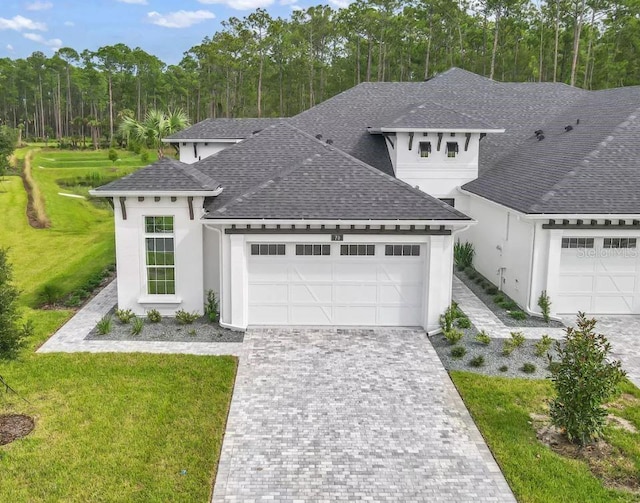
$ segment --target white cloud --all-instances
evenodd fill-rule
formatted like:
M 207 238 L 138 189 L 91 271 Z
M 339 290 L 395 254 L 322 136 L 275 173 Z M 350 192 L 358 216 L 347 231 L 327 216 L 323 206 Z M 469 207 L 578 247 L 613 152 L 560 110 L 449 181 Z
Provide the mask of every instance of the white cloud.
M 9 29 L 17 31 L 28 30 L 33 30 L 46 31 L 47 28 L 45 23 L 36 22 L 32 20 L 19 15 L 17 15 L 10 19 L 2 18 L 0 16 L 0 30 L 4 30 Z
M 164 14 L 154 11 L 147 13 L 147 20 L 154 24 L 168 28 L 186 28 L 204 21 L 215 18 L 215 16 L 212 12 L 204 10 L 193 11 L 189 11 L 179 10 L 181 11 L 172 12 Z
M 203 4 L 222 4 L 226 5 L 231 8 L 237 10 L 253 10 L 259 8 L 267 7 L 273 4 L 274 0 L 197 0 Z
M 148 5 L 148 1 L 146 0 L 116 0 L 121 3 L 132 4 L 144 5 Z
M 32 3 L 27 4 L 26 9 L 32 11 L 36 11 L 47 10 L 53 8 L 53 3 L 49 1 L 43 1 L 37 0 Z
M 42 35 L 34 33 L 24 33 L 23 36 L 27 39 L 41 44 L 51 48 L 56 49 L 61 48 L 63 44 L 61 39 L 56 38 L 52 39 L 46 39 Z
M 291 5 L 296 4 L 298 0 L 280 0 L 279 3 L 279 5 Z
M 15 51 L 14 50 L 14 47 L 10 44 L 7 44 L 6 49 L 11 52 Z
M 349 6 L 351 2 L 347 0 L 330 0 L 329 2 L 333 7 L 338 8 L 346 8 Z
M 71 21 L 66 21 L 65 23 L 64 21 L 64 26 L 71 27 L 75 26 L 75 23 Z

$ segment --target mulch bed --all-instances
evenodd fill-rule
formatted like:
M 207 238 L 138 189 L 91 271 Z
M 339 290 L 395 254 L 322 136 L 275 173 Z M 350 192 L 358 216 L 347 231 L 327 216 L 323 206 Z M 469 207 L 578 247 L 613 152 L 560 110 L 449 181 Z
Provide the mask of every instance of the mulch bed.
M 0 415 L 0 445 L 6 445 L 18 439 L 26 436 L 34 429 L 35 425 L 33 418 L 20 414 L 10 414 L 6 415 Z

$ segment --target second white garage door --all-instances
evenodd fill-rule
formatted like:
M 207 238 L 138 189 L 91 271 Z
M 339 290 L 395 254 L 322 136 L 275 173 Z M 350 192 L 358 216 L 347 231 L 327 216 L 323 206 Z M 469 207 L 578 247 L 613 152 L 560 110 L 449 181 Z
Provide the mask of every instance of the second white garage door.
M 425 271 L 424 246 L 413 244 L 396 245 L 376 243 L 342 244 L 281 243 L 277 244 L 251 244 L 249 252 L 249 324 L 260 325 L 352 325 L 375 326 L 420 326 L 422 322 Z

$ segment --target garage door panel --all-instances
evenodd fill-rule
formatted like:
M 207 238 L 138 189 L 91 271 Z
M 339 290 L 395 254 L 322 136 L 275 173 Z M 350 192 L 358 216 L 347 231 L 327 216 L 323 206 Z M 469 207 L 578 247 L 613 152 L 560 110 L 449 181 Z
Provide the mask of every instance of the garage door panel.
M 297 262 L 289 265 L 289 280 L 296 282 L 319 281 L 331 282 L 332 266 L 330 262 L 323 262 L 322 258 L 313 262 Z
M 304 284 L 300 284 L 292 283 L 290 286 L 290 301 L 292 304 L 309 303 L 332 304 L 332 284 L 312 284 L 308 283 Z
M 622 296 L 624 295 L 617 296 L 611 295 L 613 296 L 595 296 L 595 304 L 597 307 L 596 312 L 602 312 L 612 314 L 627 314 L 632 311 L 633 303 L 633 296 Z
M 252 297 L 255 299 L 261 299 L 259 303 L 264 304 L 275 305 L 279 304 L 286 305 L 288 302 L 288 286 L 285 284 L 279 284 L 271 282 L 260 282 L 252 285 Z M 250 297 L 250 304 L 252 301 Z
M 559 284 L 559 289 L 560 293 L 589 292 L 593 290 L 594 277 L 585 273 L 584 275 L 573 275 L 561 276 Z
M 280 259 L 278 259 L 267 262 L 263 259 L 252 262 L 250 260 L 248 268 L 249 273 L 254 280 L 263 281 L 272 281 L 281 282 L 284 274 L 285 278 L 290 265 Z
M 331 306 L 324 305 L 304 305 L 292 305 L 290 311 L 290 322 L 284 324 L 303 325 L 323 325 L 330 324 L 333 317 L 333 310 Z
M 288 314 L 289 307 L 286 305 L 274 305 L 270 306 L 264 305 L 254 305 L 250 304 L 249 308 L 252 318 L 259 319 L 261 324 L 283 325 L 289 323 L 289 312 Z
M 334 300 L 336 303 L 347 304 L 370 304 L 375 305 L 377 301 L 377 284 L 343 284 L 339 283 L 334 285 Z
M 636 282 L 634 277 L 628 276 L 601 276 L 596 278 L 596 290 L 599 292 L 615 292 L 633 294 Z
M 378 311 L 378 320 L 381 325 L 392 325 L 413 326 L 417 326 L 421 325 L 419 317 L 416 313 L 415 309 L 408 307 L 400 307 L 402 308 L 395 307 L 391 308 L 387 307 L 380 307 Z
M 350 305 L 346 306 L 334 305 L 333 320 L 333 324 L 340 325 L 374 325 L 378 324 L 376 314 L 377 310 L 375 305 L 371 306 L 356 306 Z
M 392 263 L 394 262 L 387 263 L 378 267 L 377 276 L 378 281 L 391 282 L 405 282 L 416 283 L 421 282 L 421 276 L 416 277 L 416 272 L 421 270 L 421 261 L 409 260 L 404 263 L 400 262 Z M 404 260 L 402 258 L 395 260 Z
M 557 311 L 560 313 L 575 313 L 578 311 L 591 311 L 591 300 L 592 298 L 590 294 L 574 295 L 567 294 L 558 297 L 558 298 L 555 302 Z
M 375 283 L 377 278 L 376 267 L 376 263 L 374 258 L 367 261 L 360 261 L 351 257 L 343 257 L 343 261 L 338 262 L 334 262 L 333 275 L 333 280 L 339 282 L 366 281 Z
M 414 306 L 419 305 L 422 297 L 421 286 L 416 285 L 397 284 L 399 285 L 380 285 L 379 290 L 380 295 L 379 299 L 381 304 L 407 305 Z

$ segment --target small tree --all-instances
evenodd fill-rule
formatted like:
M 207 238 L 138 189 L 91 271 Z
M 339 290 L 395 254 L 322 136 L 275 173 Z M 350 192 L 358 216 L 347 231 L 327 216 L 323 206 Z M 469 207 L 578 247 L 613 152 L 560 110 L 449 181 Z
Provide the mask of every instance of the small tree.
M 550 312 L 551 302 L 546 290 L 543 290 L 540 295 L 538 301 L 538 305 L 541 309 L 544 321 L 549 324 L 550 318 Z
M 611 347 L 604 335 L 595 333 L 596 320 L 586 318 L 584 313 L 578 313 L 577 328 L 567 327 L 564 340 L 555 342 L 560 361 L 551 367 L 551 377 L 557 396 L 550 403 L 550 413 L 553 424 L 563 429 L 570 441 L 583 445 L 601 436 L 607 414 L 602 405 L 612 397 L 626 374 L 622 369 L 619 361 L 612 361 L 608 359 Z
M 17 139 L 17 131 L 6 126 L 0 126 L 0 179 L 4 176 L 10 166 L 9 159 L 16 147 Z
M 27 336 L 31 335 L 33 330 L 31 323 L 27 322 L 23 326 L 20 322 L 20 315 L 18 311 L 17 301 L 19 293 L 17 289 L 12 283 L 12 268 L 7 259 L 7 250 L 0 248 L 0 359 L 7 359 L 15 357 L 17 352 L 24 343 Z
M 108 153 L 108 157 L 110 161 L 114 164 L 119 158 L 117 150 L 113 148 L 110 148 Z

